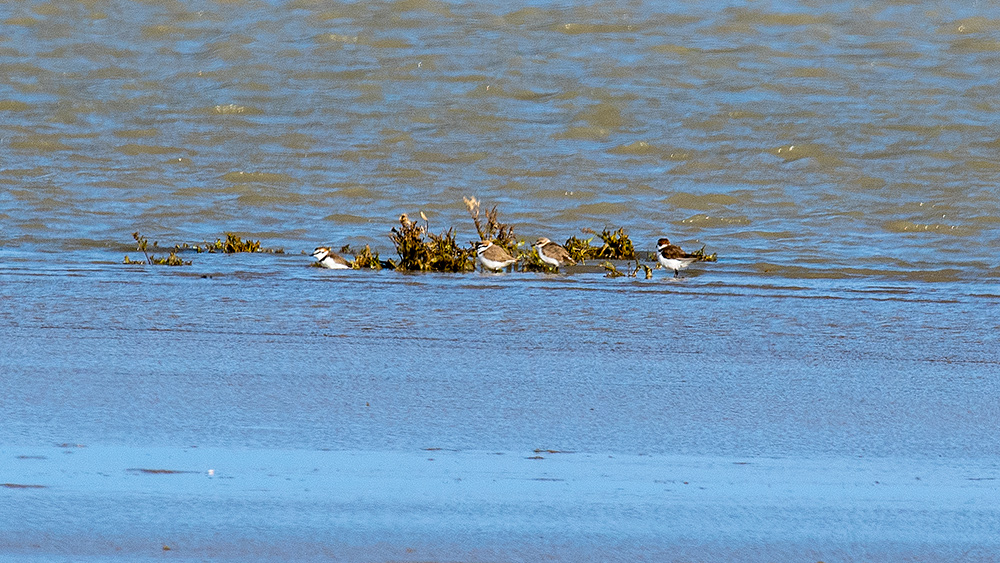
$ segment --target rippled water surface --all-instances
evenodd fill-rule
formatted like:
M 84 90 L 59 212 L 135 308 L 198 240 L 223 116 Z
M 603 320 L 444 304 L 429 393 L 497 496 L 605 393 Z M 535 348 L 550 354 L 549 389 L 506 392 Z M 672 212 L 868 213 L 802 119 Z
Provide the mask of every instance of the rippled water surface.
M 584 227 L 625 226 L 641 248 L 650 249 L 661 232 L 690 245 L 705 244 L 730 262 L 760 268 L 771 263 L 794 277 L 806 270 L 938 272 L 931 279 L 996 278 L 998 140 L 995 69 L 1000 55 L 997 7 L 990 4 L 910 3 L 758 4 L 601 2 L 586 5 L 413 1 L 349 3 L 303 0 L 286 2 L 13 2 L 0 26 L 1 239 L 5 248 L 122 248 L 134 229 L 169 243 L 210 241 L 225 231 L 243 232 L 290 250 L 310 249 L 318 243 L 368 242 L 391 255 L 386 234 L 400 212 L 423 210 L 440 229 L 453 225 L 470 238 L 474 232 L 460 200 L 471 195 L 497 205 L 522 236 L 565 239 Z
M 983 501 L 1000 463 L 997 396 L 1000 214 L 999 7 L 987 2 L 672 2 L 216 1 L 7 1 L 0 10 L 0 403 L 1 496 L 0 553 L 13 556 L 113 558 L 123 546 L 135 557 L 161 556 L 161 543 L 199 546 L 176 557 L 323 558 L 325 545 L 352 545 L 347 560 L 658 558 L 769 560 L 945 560 L 996 553 L 1000 511 Z M 472 195 L 497 208 L 521 239 L 582 237 L 581 229 L 625 228 L 639 250 L 652 250 L 658 236 L 718 255 L 718 262 L 695 264 L 676 282 L 660 269 L 649 279 L 608 279 L 593 265 L 557 274 L 449 275 L 327 271 L 308 267 L 314 246 L 370 245 L 386 259 L 395 255 L 387 235 L 401 213 L 426 214 L 432 232 L 453 228 L 462 243 L 477 236 L 462 199 Z M 136 230 L 164 246 L 204 243 L 233 232 L 284 254 L 183 254 L 190 267 L 124 265 Z M 160 480 L 150 493 L 140 469 L 192 469 L 180 461 L 192 445 L 232 459 L 234 481 Z M 509 465 L 480 480 L 492 452 L 520 460 L 568 455 L 567 465 Z M 359 471 L 370 463 L 405 484 L 412 467 L 421 492 L 380 493 L 384 475 Z M 299 478 L 300 463 L 318 466 L 300 490 L 258 484 L 272 477 Z M 424 468 L 427 452 L 451 451 L 452 471 Z M 331 504 L 359 511 L 359 518 L 323 524 Z M 477 482 L 475 501 L 442 484 Z M 706 497 L 678 493 L 701 475 Z M 741 473 L 744 462 L 768 468 L 755 478 Z M 457 551 L 405 549 L 445 543 Z M 491 497 L 495 480 L 506 482 L 505 494 Z M 27 517 L 11 512 L 28 498 Z

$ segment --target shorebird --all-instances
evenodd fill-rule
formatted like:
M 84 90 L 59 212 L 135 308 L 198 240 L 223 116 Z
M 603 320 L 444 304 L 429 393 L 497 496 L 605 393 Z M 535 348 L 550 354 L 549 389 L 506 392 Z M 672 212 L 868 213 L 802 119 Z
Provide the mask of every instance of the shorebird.
M 341 256 L 335 253 L 328 247 L 317 247 L 312 254 L 313 257 L 317 259 L 319 264 L 323 267 L 331 269 L 347 269 L 351 268 L 351 264 Z
M 543 262 L 556 268 L 557 271 L 560 266 L 569 265 L 576 265 L 576 261 L 572 259 L 566 249 L 544 237 L 539 237 L 533 245 L 538 253 L 539 257 Z
M 679 246 L 671 244 L 667 238 L 659 238 L 657 245 L 657 260 L 663 267 L 674 270 L 674 277 L 677 277 L 680 269 L 684 269 L 692 263 L 698 260 L 697 256 L 684 252 Z
M 492 241 L 480 241 L 476 246 L 477 258 L 484 268 L 496 271 L 501 270 L 516 262 L 516 259 L 510 256 L 505 250 L 498 246 L 494 245 Z

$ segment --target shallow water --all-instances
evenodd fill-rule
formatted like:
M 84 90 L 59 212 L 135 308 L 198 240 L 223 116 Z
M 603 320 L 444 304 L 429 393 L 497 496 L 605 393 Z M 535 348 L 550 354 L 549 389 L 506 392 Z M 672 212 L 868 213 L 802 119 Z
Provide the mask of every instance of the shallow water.
M 1000 458 L 997 403 L 1000 201 L 996 95 L 998 8 L 990 4 L 755 4 L 607 2 L 578 6 L 541 2 L 97 2 L 8 2 L 0 15 L 0 405 L 0 497 L 0 555 L 28 559 L 157 557 L 169 541 L 173 558 L 554 559 L 990 559 L 1000 516 L 986 498 Z M 388 233 L 400 213 L 426 213 L 433 232 L 456 226 L 459 241 L 475 238 L 463 196 L 496 205 L 522 239 L 579 237 L 583 228 L 625 227 L 641 251 L 660 237 L 720 255 L 717 263 L 694 264 L 679 281 L 658 269 L 652 279 L 608 279 L 593 265 L 559 274 L 408 275 L 394 272 L 331 272 L 308 267 L 313 246 L 367 245 L 392 258 Z M 165 246 L 203 243 L 234 232 L 286 253 L 250 255 L 184 254 L 194 264 L 178 268 L 122 265 L 136 230 Z M 522 466 L 496 465 L 501 492 L 472 476 L 496 454 L 522 460 L 557 461 L 555 482 Z M 703 477 L 710 497 L 658 496 L 661 474 Z M 239 481 L 224 495 L 205 472 L 222 459 Z M 295 478 L 311 464 L 322 469 L 300 491 L 257 482 Z M 156 469 L 193 470 L 195 474 L 135 474 L 144 458 Z M 439 454 L 450 458 L 454 474 L 420 465 Z M 253 521 L 254 538 L 234 524 L 207 532 L 222 519 Z M 442 485 L 456 478 L 475 480 L 476 495 Z M 328 505 L 361 515 L 330 524 Z M 540 484 L 569 483 L 549 504 Z M 742 474 L 743 462 L 771 468 L 765 477 Z M 192 445 L 214 457 L 182 464 Z M 356 472 L 369 464 L 391 467 L 389 476 Z
M 61 477 L 46 488 L 11 491 L 27 501 L 18 507 L 0 504 L 0 515 L 10 522 L 0 534 L 6 553 L 24 560 L 72 559 L 83 554 L 133 560 L 171 559 L 424 561 L 429 560 L 778 560 L 989 560 L 996 550 L 997 490 L 992 481 L 996 466 L 908 459 L 757 459 L 559 452 L 452 451 L 433 449 L 408 452 L 102 447 L 67 446 L 1 450 L 0 468 L 50 476 L 57 466 Z M 43 552 L 36 543 L 40 530 L 62 539 Z M 57 509 L 68 509 L 55 526 L 50 513 Z
M 1000 354 L 994 311 L 1000 296 L 968 294 L 965 286 L 940 284 L 932 294 L 901 285 L 864 287 L 856 283 L 802 286 L 719 283 L 715 271 L 675 282 L 660 275 L 650 281 L 610 280 L 600 275 L 409 275 L 390 272 L 334 272 L 301 266 L 299 256 L 210 255 L 218 269 L 93 267 L 66 274 L 12 273 L 0 276 L 9 354 L 0 368 L 19 375 L 10 384 L 12 419 L 0 432 L 4 442 L 120 441 L 159 445 L 184 444 L 351 449 L 433 447 L 512 450 L 528 447 L 617 452 L 764 455 L 994 456 L 1000 453 L 991 422 L 1000 422 L 995 396 Z

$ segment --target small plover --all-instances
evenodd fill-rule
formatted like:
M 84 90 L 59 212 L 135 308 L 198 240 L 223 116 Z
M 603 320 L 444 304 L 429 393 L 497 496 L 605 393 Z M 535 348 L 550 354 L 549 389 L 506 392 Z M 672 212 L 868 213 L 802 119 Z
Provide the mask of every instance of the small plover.
M 576 261 L 572 259 L 566 249 L 544 237 L 539 237 L 533 246 L 535 247 L 541 260 L 545 263 L 554 267 L 558 270 L 559 266 L 570 265 L 576 265 Z
M 482 241 L 476 244 L 477 259 L 482 265 L 486 269 L 497 271 L 503 269 L 517 261 L 502 248 L 496 245 L 491 241 Z
M 318 261 L 319 264 L 323 267 L 331 269 L 350 269 L 351 265 L 348 261 L 327 247 L 317 247 L 312 254 Z
M 685 268 L 694 262 L 698 260 L 697 256 L 684 252 L 679 246 L 671 244 L 667 238 L 659 238 L 657 245 L 657 260 L 663 267 L 674 270 L 674 277 L 678 276 L 679 270 Z

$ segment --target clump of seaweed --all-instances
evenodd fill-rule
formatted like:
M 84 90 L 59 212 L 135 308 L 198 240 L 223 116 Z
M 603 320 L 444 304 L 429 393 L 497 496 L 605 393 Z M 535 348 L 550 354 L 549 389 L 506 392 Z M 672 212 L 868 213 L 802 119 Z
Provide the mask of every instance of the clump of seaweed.
M 221 253 L 262 252 L 283 254 L 283 249 L 274 249 L 262 248 L 260 241 L 247 240 L 245 241 L 238 236 L 232 233 L 226 233 L 226 240 L 217 239 L 216 243 L 205 243 L 204 247 L 195 245 L 194 249 L 198 252 Z
M 526 250 L 521 246 L 518 247 L 519 253 L 517 254 L 519 269 L 524 272 L 551 272 L 555 269 L 550 265 L 543 262 L 535 250 L 533 246 L 528 245 Z
M 400 226 L 392 228 L 390 236 L 399 257 L 399 262 L 388 261 L 397 270 L 457 272 L 473 271 L 474 267 L 472 260 L 474 253 L 473 248 L 461 248 L 457 242 L 453 227 L 440 234 L 429 233 L 429 223 L 425 215 L 420 213 L 425 222 L 422 226 L 412 221 L 404 214 L 400 216 Z
M 579 263 L 583 264 L 587 259 L 592 257 L 595 251 L 600 249 L 591 246 L 594 236 L 587 239 L 580 239 L 574 235 L 565 241 L 564 246 L 572 259 Z
M 613 231 L 606 228 L 599 233 L 592 229 L 588 228 L 581 229 L 582 232 L 592 234 L 590 238 L 582 239 L 575 236 L 569 238 L 563 246 L 575 261 L 582 263 L 589 259 L 618 260 L 634 260 L 638 258 L 633 244 L 623 227 Z M 601 238 L 602 246 L 593 246 L 592 241 L 596 238 Z
M 629 237 L 624 231 L 624 227 L 612 232 L 606 227 L 600 234 L 589 228 L 582 229 L 583 232 L 594 234 L 603 241 L 603 245 L 594 252 L 592 252 L 591 257 L 601 259 L 633 260 L 637 258 L 633 244 Z
M 192 261 L 185 261 L 176 255 L 176 249 L 170 251 L 168 256 L 164 258 L 158 258 L 154 255 L 148 252 L 149 247 L 147 238 L 143 236 L 137 231 L 132 234 L 138 245 L 137 250 L 142 251 L 145 257 L 145 261 L 141 260 L 132 260 L 126 255 L 123 261 L 124 264 L 139 264 L 162 265 L 174 266 L 191 265 Z M 152 247 L 159 248 L 158 244 L 155 240 Z
M 426 229 L 409 220 L 406 214 L 402 214 L 399 219 L 400 226 L 391 229 L 390 238 L 395 246 L 400 261 L 394 264 L 395 269 L 406 270 L 424 270 L 429 269 L 430 253 L 428 246 L 424 239 L 424 234 Z
M 612 278 L 624 277 L 626 274 L 622 272 L 615 266 L 609 262 L 604 262 L 602 265 L 606 271 L 605 277 Z
M 697 261 L 712 262 L 717 262 L 717 253 L 706 254 L 705 249 L 705 245 L 700 249 L 690 253 L 693 256 L 697 257 Z
M 615 265 L 610 262 L 604 262 L 602 265 L 606 271 L 605 277 L 611 278 L 624 277 L 638 277 L 638 273 L 640 270 L 644 271 L 645 279 L 650 279 L 653 277 L 652 272 L 653 270 L 648 265 L 640 263 L 639 259 L 635 257 L 634 262 L 635 268 L 627 267 L 625 272 L 620 271 Z
M 506 251 L 513 256 L 518 256 L 522 254 L 513 230 L 513 226 L 499 221 L 497 208 L 495 204 L 492 209 L 485 211 L 485 226 L 481 214 L 481 202 L 474 197 L 468 198 L 462 197 L 467 209 L 474 222 L 480 240 L 489 240 Z
M 351 245 L 346 245 L 341 248 L 341 254 L 354 254 L 354 259 L 351 264 L 352 269 L 366 269 L 379 270 L 384 267 L 382 262 L 380 261 L 378 253 L 373 253 L 368 244 L 360 251 L 356 251 L 349 246 Z

